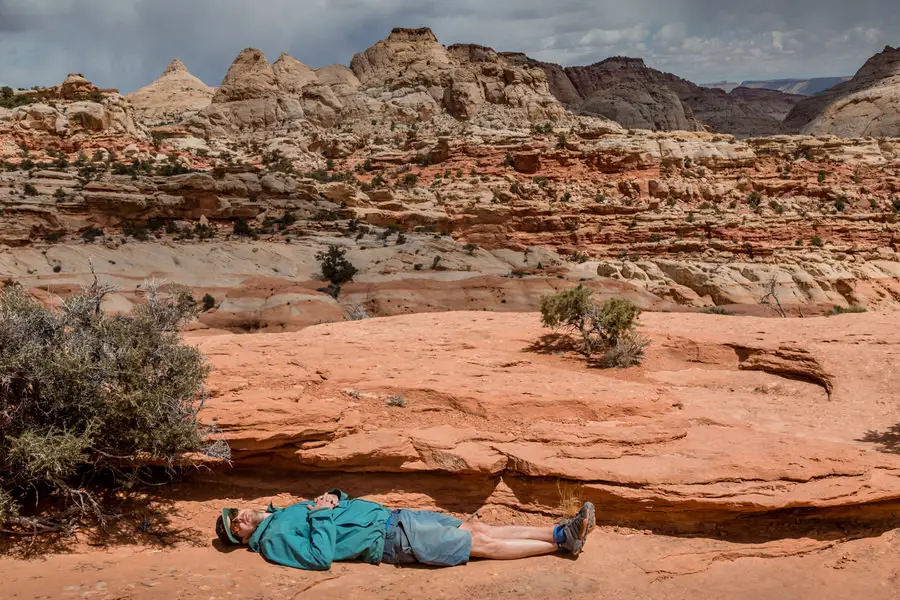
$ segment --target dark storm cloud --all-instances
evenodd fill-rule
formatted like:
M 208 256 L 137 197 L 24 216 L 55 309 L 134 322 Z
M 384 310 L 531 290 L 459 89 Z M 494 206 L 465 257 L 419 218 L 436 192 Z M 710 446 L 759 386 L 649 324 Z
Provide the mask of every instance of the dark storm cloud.
M 698 81 L 852 74 L 867 58 L 887 44 L 900 44 L 900 11 L 894 10 L 894 0 L 757 0 L 738 3 L 720 0 L 555 0 L 354 0 L 0 0 L 0 83 L 15 86 L 48 85 L 61 81 L 68 72 L 81 72 L 99 85 L 129 92 L 155 79 L 173 57 L 181 58 L 196 76 L 217 86 L 235 55 L 244 47 L 259 47 L 273 61 L 282 50 L 315 67 L 337 62 L 348 63 L 353 54 L 384 38 L 394 26 L 431 26 L 443 43 L 475 42 L 502 50 L 523 51 L 539 59 L 567 64 L 589 64 L 613 55 L 642 56 L 650 65 Z

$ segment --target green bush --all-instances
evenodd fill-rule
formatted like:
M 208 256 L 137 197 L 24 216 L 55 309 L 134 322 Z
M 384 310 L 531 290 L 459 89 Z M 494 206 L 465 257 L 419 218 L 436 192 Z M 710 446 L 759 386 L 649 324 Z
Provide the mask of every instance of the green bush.
M 82 239 L 87 243 L 91 243 L 98 237 L 104 236 L 103 230 L 95 227 L 91 227 L 82 233 Z
M 633 303 L 623 298 L 611 298 L 601 305 L 594 303 L 592 291 L 580 284 L 580 286 L 541 298 L 542 324 L 546 327 L 571 331 L 580 335 L 582 340 L 582 352 L 589 357 L 599 351 L 612 349 L 624 335 L 632 335 L 641 310 Z
M 163 295 L 154 284 L 148 288 L 147 300 L 128 315 L 106 315 L 101 309 L 102 300 L 113 289 L 96 283 L 63 303 L 59 309 L 46 309 L 16 284 L 7 284 L 0 292 L 0 516 L 3 529 L 27 532 L 60 529 L 92 516 L 102 524 L 107 513 L 101 496 L 85 486 L 86 477 L 104 476 L 111 489 L 126 491 L 136 480 L 136 470 L 148 464 L 170 464 L 185 453 L 202 449 L 204 434 L 195 416 L 203 404 L 202 385 L 209 368 L 198 350 L 181 342 L 178 326 L 197 315 L 196 304 L 187 291 L 178 287 Z M 27 508 L 33 510 L 38 493 L 43 502 L 40 513 L 26 517 L 17 516 Z
M 334 285 L 339 286 L 348 281 L 352 280 L 354 276 L 358 271 L 356 267 L 345 258 L 347 250 L 334 245 L 330 245 L 327 251 L 323 251 L 316 253 L 315 257 L 320 262 L 320 266 L 323 277 Z
M 234 222 L 233 227 L 233 234 L 240 236 L 248 236 L 252 235 L 253 231 L 245 220 L 240 218 Z
M 203 311 L 208 311 L 216 306 L 216 302 L 215 298 L 211 295 L 207 293 L 204 296 L 202 300 L 203 306 Z
M 30 183 L 24 183 L 24 194 L 27 196 L 34 196 L 38 195 L 38 191 L 34 185 Z

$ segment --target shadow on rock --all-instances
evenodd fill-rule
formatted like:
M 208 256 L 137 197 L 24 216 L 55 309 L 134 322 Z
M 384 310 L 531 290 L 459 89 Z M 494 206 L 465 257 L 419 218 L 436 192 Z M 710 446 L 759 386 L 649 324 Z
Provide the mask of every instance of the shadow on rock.
M 856 441 L 877 444 L 881 452 L 896 454 L 900 454 L 900 424 L 897 424 L 882 432 L 876 431 L 868 431 L 861 438 Z
M 564 334 L 553 333 L 544 335 L 524 349 L 524 351 L 534 353 L 550 355 L 554 355 L 565 354 L 571 352 L 580 352 L 578 344 L 572 337 Z

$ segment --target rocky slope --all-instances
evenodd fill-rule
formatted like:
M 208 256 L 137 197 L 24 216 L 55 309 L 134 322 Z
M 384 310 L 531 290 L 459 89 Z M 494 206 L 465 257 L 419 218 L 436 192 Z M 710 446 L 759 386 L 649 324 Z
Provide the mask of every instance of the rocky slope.
M 82 148 L 90 148 L 95 143 L 112 148 L 120 148 L 149 139 L 148 129 L 136 120 L 133 105 L 114 90 L 100 90 L 81 75 L 71 73 L 61 85 L 30 92 L 31 102 L 13 109 L 0 109 L 0 156 L 11 156 L 25 152 L 32 148 L 40 150 L 50 148 L 70 153 Z
M 138 119 L 148 126 L 155 126 L 178 123 L 197 113 L 209 105 L 216 90 L 208 86 L 191 74 L 180 60 L 175 59 L 168 66 L 159 79 L 149 85 L 134 92 L 125 97 L 135 109 Z
M 90 278 L 89 256 L 104 257 L 94 268 L 124 287 L 115 304 L 128 309 L 144 277 L 167 277 L 214 296 L 219 307 L 203 316 L 207 326 L 234 330 L 289 329 L 346 317 L 360 307 L 375 315 L 477 307 L 495 310 L 534 310 L 540 295 L 558 286 L 590 281 L 599 292 L 624 294 L 651 308 L 725 308 L 731 311 L 775 314 L 759 302 L 775 293 L 788 315 L 809 315 L 840 307 L 895 308 L 898 304 L 898 146 L 894 141 L 780 136 L 744 139 L 699 132 L 629 132 L 606 119 L 571 115 L 548 91 L 563 79 L 482 46 L 441 46 L 429 30 L 395 30 L 390 37 L 355 57 L 351 65 L 312 69 L 286 54 L 271 65 L 259 50 L 242 51 L 208 106 L 179 125 L 153 127 L 153 138 L 128 100 L 93 88 L 80 76 L 53 90 L 55 106 L 35 102 L 0 116 L 0 240 L 5 274 L 39 290 L 50 285 L 63 294 Z M 330 244 L 344 245 L 361 271 L 337 301 L 322 290 L 314 254 Z M 641 78 L 651 69 L 616 58 L 603 68 Z M 575 93 L 590 86 L 599 71 L 582 70 L 569 80 Z M 732 95 L 753 98 L 768 91 L 736 90 Z M 654 74 L 690 92 L 693 84 Z M 772 119 L 787 106 L 772 104 Z M 177 64 L 170 76 L 185 77 Z
M 790 314 L 814 314 L 834 306 L 896 307 L 899 303 L 896 194 L 900 187 L 894 168 L 900 148 L 887 142 L 782 137 L 743 141 L 707 134 L 620 133 L 592 130 L 586 120 L 581 128 L 561 129 L 559 134 L 482 133 L 459 137 L 406 137 L 395 149 L 361 149 L 321 170 L 298 174 L 299 164 L 325 162 L 306 150 L 294 161 L 251 143 L 226 150 L 177 151 L 135 147 L 118 159 L 89 157 L 83 167 L 55 168 L 53 156 L 31 155 L 42 167 L 23 172 L 17 145 L 0 180 L 4 272 L 34 288 L 70 289 L 89 278 L 88 256 L 102 257 L 95 268 L 125 286 L 122 306 L 129 307 L 141 279 L 152 275 L 186 283 L 217 298 L 220 309 L 203 317 L 210 326 L 250 330 L 262 327 L 292 328 L 343 317 L 347 307 L 318 290 L 316 252 L 329 244 L 343 245 L 362 272 L 342 297 L 349 305 L 364 304 L 372 315 L 469 307 L 530 311 L 553 281 L 593 280 L 598 290 L 629 295 L 648 307 L 730 305 L 729 310 L 757 311 L 773 277 L 779 297 Z M 246 220 L 255 239 L 234 234 L 237 221 Z
M 388 38 L 354 57 L 349 68 L 339 65 L 314 71 L 285 54 L 272 66 L 259 50 L 245 49 L 234 62 L 209 107 L 188 123 L 188 128 L 207 138 L 262 131 L 279 134 L 307 131 L 312 127 L 333 128 L 340 123 L 340 130 L 360 136 L 389 135 L 399 124 L 418 127 L 430 123 L 440 126 L 462 121 L 493 128 L 517 128 L 540 122 L 554 122 L 569 119 L 569 115 L 550 93 L 545 76 L 541 70 L 510 64 L 490 48 L 472 45 L 442 46 L 429 28 L 417 29 L 395 29 Z
M 822 93 L 798 103 L 785 120 L 785 126 L 790 131 L 813 135 L 836 135 L 846 137 L 900 137 L 900 50 L 889 46 L 880 53 L 869 59 L 853 78 Z
M 558 65 L 535 61 L 522 54 L 507 54 L 511 60 L 539 67 L 546 72 L 553 94 L 563 103 L 582 114 L 601 116 L 617 121 L 625 127 L 667 131 L 676 130 L 699 131 L 704 129 L 741 136 L 775 134 L 783 131 L 779 121 L 800 98 L 778 92 L 762 93 L 741 92 L 727 95 L 723 90 L 705 88 L 670 74 L 647 67 L 642 59 L 614 57 L 589 66 L 564 68 Z

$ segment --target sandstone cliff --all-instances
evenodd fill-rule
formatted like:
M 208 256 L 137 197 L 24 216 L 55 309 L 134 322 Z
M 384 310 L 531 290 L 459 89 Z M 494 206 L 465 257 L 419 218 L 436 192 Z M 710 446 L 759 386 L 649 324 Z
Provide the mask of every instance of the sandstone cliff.
M 838 85 L 819 95 L 808 98 L 797 104 L 785 120 L 785 126 L 789 131 L 817 135 L 835 135 L 845 137 L 900 137 L 900 49 L 888 46 L 880 53 L 870 58 L 852 79 Z
M 614 57 L 586 67 L 567 67 L 535 61 L 522 54 L 510 53 L 505 55 L 512 61 L 536 66 L 545 71 L 553 93 L 560 101 L 581 114 L 602 116 L 616 121 L 626 127 L 668 131 L 673 130 L 699 131 L 704 129 L 741 136 L 764 135 L 782 132 L 781 118 L 801 97 L 772 91 L 755 93 L 743 90 L 737 94 L 727 94 L 724 90 L 704 88 L 670 74 L 647 67 L 642 59 Z
M 310 125 L 330 129 L 340 123 L 342 130 L 352 130 L 361 135 L 392 130 L 398 124 L 415 128 L 443 118 L 498 129 L 529 127 L 534 123 L 555 122 L 570 119 L 572 115 L 552 96 L 544 73 L 539 69 L 511 64 L 490 48 L 471 45 L 442 46 L 429 29 L 395 29 L 388 38 L 353 57 L 349 68 L 339 65 L 313 70 L 285 54 L 272 66 L 260 51 L 247 48 L 234 62 L 210 106 L 189 122 L 189 126 L 206 137 L 262 130 L 286 134 L 306 130 Z
M 133 105 L 115 90 L 100 90 L 80 74 L 70 74 L 62 84 L 32 92 L 32 102 L 10 110 L 0 110 L 0 138 L 16 138 L 27 147 L 56 147 L 70 151 L 92 140 L 118 139 L 109 146 L 126 146 L 132 143 L 149 139 L 147 129 L 138 121 Z
M 177 123 L 197 113 L 209 105 L 216 90 L 192 75 L 180 60 L 175 59 L 168 66 L 159 79 L 149 85 L 125 96 L 135 109 L 136 117 L 146 125 L 153 126 Z

